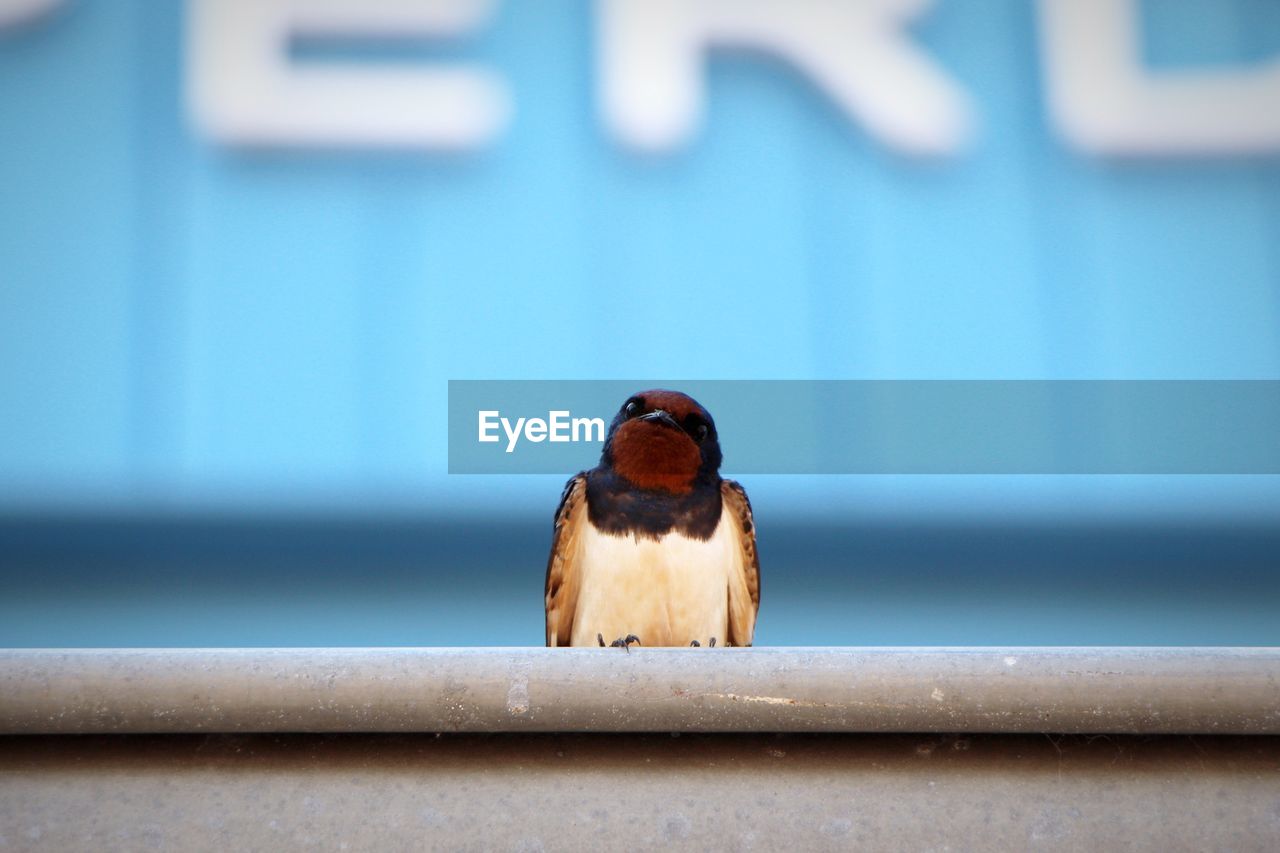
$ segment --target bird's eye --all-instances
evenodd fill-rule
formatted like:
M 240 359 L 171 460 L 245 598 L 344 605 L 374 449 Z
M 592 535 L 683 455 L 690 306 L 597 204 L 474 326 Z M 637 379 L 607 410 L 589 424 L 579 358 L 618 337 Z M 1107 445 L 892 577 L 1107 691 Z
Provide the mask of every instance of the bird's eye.
M 629 419 L 640 413 L 641 406 L 638 400 L 630 400 L 625 405 L 623 409 L 624 416 Z
M 696 442 L 700 444 L 707 438 L 709 431 L 708 426 L 704 423 L 696 426 L 693 433 L 693 436 Z

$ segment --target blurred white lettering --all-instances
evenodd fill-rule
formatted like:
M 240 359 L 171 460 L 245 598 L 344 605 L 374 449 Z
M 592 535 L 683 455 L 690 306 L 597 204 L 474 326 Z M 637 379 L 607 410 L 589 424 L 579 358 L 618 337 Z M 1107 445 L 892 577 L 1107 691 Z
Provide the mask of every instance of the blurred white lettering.
M 1280 151 L 1280 59 L 1245 68 L 1153 73 L 1144 68 L 1141 57 L 1141 17 L 1139 0 L 1039 0 L 1047 96 L 1052 117 L 1067 138 L 1081 148 L 1100 153 L 1206 154 Z
M 62 4 L 66 0 L 0 0 L 0 29 L 25 23 L 52 11 Z
M 293 57 L 294 43 L 305 39 L 366 40 L 457 37 L 476 32 L 491 20 L 498 0 L 188 0 L 187 103 L 192 118 L 203 133 L 224 144 L 449 150 L 474 148 L 495 140 L 508 125 L 512 111 L 509 87 L 494 70 L 459 62 L 410 63 Z M 933 0 L 597 0 L 598 96 L 603 121 L 622 144 L 651 151 L 671 151 L 692 140 L 705 113 L 707 56 L 719 47 L 767 52 L 795 66 L 870 134 L 898 150 L 923 154 L 955 154 L 970 139 L 976 122 L 969 96 L 908 33 L 907 25 L 931 8 Z M 1209 69 L 1166 70 L 1149 68 L 1143 58 L 1142 0 L 1037 0 L 1047 114 L 1062 136 L 1076 148 L 1103 155 L 1228 155 L 1280 152 L 1280 53 L 1264 61 Z M 0 30 L 23 25 L 67 5 L 66 0 L 0 0 Z M 550 441 L 559 441 L 561 423 L 549 424 Z
M 723 46 L 762 50 L 781 57 L 804 71 L 849 115 L 886 143 L 911 153 L 935 154 L 956 152 L 968 138 L 973 122 L 967 94 L 903 32 L 906 22 L 927 10 L 931 0 L 601 0 L 599 7 L 600 96 L 607 126 L 625 143 L 647 150 L 670 150 L 690 140 L 705 110 L 704 66 L 708 49 Z
M 289 61 L 290 40 L 301 35 L 342 37 L 449 36 L 471 32 L 490 18 L 493 0 L 192 0 L 189 7 L 188 97 L 197 123 L 214 138 L 232 144 L 337 146 L 342 145 L 450 149 L 474 147 L 494 139 L 506 125 L 510 110 L 506 85 L 491 71 L 459 65 L 430 68 L 373 67 L 365 63 L 315 63 L 314 67 Z

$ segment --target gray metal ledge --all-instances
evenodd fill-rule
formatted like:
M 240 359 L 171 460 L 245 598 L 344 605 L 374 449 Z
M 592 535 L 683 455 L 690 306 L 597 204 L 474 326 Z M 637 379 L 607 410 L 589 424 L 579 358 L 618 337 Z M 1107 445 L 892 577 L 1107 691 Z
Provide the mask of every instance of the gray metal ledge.
M 894 732 L 1280 734 L 1280 648 L 1077 648 L 849 648 L 617 649 L 184 649 L 0 651 L 0 734 L 233 732 Z

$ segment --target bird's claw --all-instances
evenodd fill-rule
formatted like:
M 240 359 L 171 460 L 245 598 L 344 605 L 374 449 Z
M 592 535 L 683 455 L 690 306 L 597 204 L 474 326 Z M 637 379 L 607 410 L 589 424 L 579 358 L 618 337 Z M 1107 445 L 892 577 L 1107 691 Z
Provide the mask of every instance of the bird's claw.
M 633 634 L 629 634 L 624 638 L 619 638 L 610 643 L 610 647 L 618 647 L 623 648 L 629 654 L 631 644 L 643 645 L 639 637 Z M 598 641 L 601 646 L 605 646 L 602 634 L 598 634 Z
M 714 648 L 716 645 L 716 637 L 711 637 L 709 641 L 709 647 Z M 701 643 L 697 640 L 692 640 L 689 647 L 700 647 Z

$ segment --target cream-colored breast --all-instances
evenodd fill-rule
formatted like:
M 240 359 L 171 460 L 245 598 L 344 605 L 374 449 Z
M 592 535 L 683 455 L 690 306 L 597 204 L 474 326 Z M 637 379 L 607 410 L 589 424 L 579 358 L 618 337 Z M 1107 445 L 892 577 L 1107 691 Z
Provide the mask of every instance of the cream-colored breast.
M 727 637 L 729 576 L 741 559 L 741 550 L 723 516 L 711 537 L 703 542 L 673 531 L 657 539 L 605 534 L 586 522 L 581 547 L 581 583 L 570 643 L 575 646 L 597 644 L 597 633 L 608 643 L 631 634 L 637 635 L 645 646 L 688 646 L 693 639 L 706 646 L 713 636 L 722 645 Z

